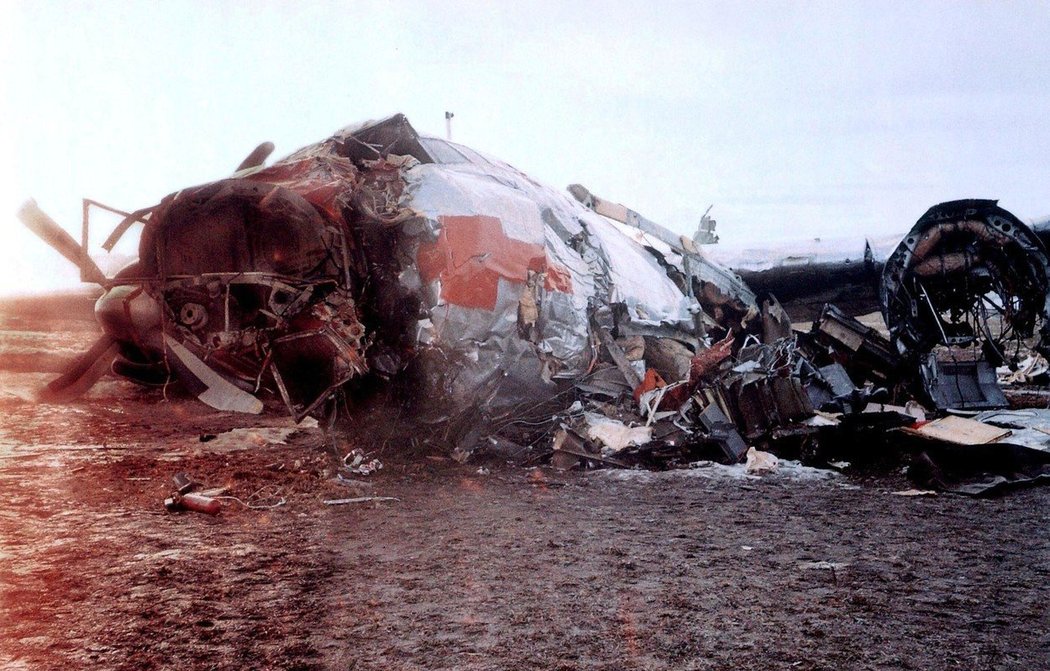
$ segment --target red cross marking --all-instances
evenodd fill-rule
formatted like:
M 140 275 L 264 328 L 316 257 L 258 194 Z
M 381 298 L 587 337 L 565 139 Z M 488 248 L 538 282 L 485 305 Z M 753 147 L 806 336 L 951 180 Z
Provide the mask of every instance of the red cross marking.
M 420 273 L 425 282 L 441 280 L 441 298 L 448 303 L 470 308 L 493 310 L 496 304 L 499 278 L 524 285 L 530 272 L 545 273 L 545 289 L 572 294 L 572 281 L 567 269 L 548 260 L 544 245 L 525 242 L 507 237 L 499 218 L 482 215 L 467 216 L 440 216 L 441 229 L 437 240 L 420 246 L 417 258 Z

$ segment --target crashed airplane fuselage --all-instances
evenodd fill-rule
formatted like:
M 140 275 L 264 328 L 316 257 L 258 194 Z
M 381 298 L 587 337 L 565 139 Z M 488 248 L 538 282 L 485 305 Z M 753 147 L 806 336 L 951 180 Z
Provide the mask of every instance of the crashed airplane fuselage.
M 265 167 L 266 146 L 251 155 L 230 178 L 180 190 L 158 204 L 129 214 L 103 247 L 110 248 L 133 225 L 142 224 L 138 261 L 110 280 L 32 204 L 23 209 L 23 220 L 83 268 L 85 278 L 104 285 L 96 312 L 105 335 L 51 390 L 82 389 L 112 363 L 112 371 L 146 384 L 182 383 L 205 403 L 224 410 L 261 412 L 263 398 L 280 398 L 295 418 L 331 413 L 339 394 L 364 392 L 378 381 L 396 379 L 435 419 L 481 408 L 490 415 L 533 409 L 591 371 L 603 350 L 614 360 L 629 385 L 638 385 L 645 370 L 627 360 L 614 339 L 641 338 L 651 367 L 662 356 L 660 372 L 675 379 L 688 372 L 688 357 L 729 335 L 770 339 L 786 322 L 775 301 L 756 299 L 756 292 L 689 240 L 574 186 L 571 197 L 466 147 L 415 132 L 403 115 L 347 129 Z M 865 253 L 803 268 L 779 265 L 749 270 L 747 260 L 734 265 L 763 299 L 782 292 L 792 300 L 827 293 L 837 282 L 853 283 L 858 306 L 870 307 L 881 288 L 882 307 L 901 351 L 989 340 L 1002 353 L 1003 328 L 1008 336 L 1026 337 L 1043 326 L 1045 319 L 1048 264 L 1041 241 L 989 201 L 962 201 L 936 207 L 884 259 Z M 992 305 L 1005 324 L 989 334 L 985 316 Z M 952 325 L 976 316 L 969 330 Z
M 229 178 L 179 191 L 152 207 L 130 214 L 106 243 L 108 248 L 135 222 L 143 223 L 138 262 L 111 279 L 98 280 L 107 288 L 95 309 L 106 336 L 93 354 L 115 356 L 113 371 L 144 383 L 164 383 L 175 378 L 208 404 L 221 409 L 259 412 L 265 394 L 279 395 L 296 418 L 321 411 L 339 390 L 377 378 L 410 377 L 418 394 L 443 413 L 466 404 L 498 410 L 556 395 L 559 381 L 578 378 L 593 365 L 601 334 L 672 338 L 691 351 L 703 346 L 708 331 L 742 331 L 755 314 L 754 297 L 737 277 L 685 247 L 645 248 L 614 223 L 560 192 L 537 183 L 511 167 L 459 145 L 419 134 L 399 115 L 381 122 L 345 130 L 270 165 L 246 167 Z M 45 217 L 27 205 L 23 220 Z

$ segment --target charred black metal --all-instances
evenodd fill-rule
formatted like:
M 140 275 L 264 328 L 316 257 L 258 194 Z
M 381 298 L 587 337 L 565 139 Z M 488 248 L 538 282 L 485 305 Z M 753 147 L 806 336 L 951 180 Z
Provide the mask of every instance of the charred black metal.
M 1038 338 L 1032 345 L 1041 349 L 1048 330 L 1050 269 L 1045 246 L 1029 227 L 991 200 L 958 200 L 934 206 L 918 221 L 887 261 L 882 276 L 880 294 L 886 325 L 899 352 L 914 359 L 938 346 L 982 349 L 988 359 L 998 363 L 1016 363 L 1028 339 Z

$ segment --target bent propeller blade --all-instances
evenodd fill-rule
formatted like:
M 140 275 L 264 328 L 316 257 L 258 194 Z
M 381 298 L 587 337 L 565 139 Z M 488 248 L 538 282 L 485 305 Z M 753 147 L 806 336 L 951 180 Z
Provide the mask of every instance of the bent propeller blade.
M 29 200 L 18 210 L 18 216 L 24 225 L 78 267 L 81 271 L 81 276 L 84 281 L 105 285 L 106 277 L 97 265 L 72 237 L 58 224 L 38 207 L 35 201 Z
M 257 414 L 262 413 L 263 405 L 261 400 L 237 387 L 221 376 L 169 334 L 164 334 L 164 341 L 168 352 L 171 357 L 170 361 L 181 381 L 204 403 L 218 410 Z
M 274 150 L 276 146 L 271 142 L 267 141 L 260 144 L 242 161 L 235 171 L 236 172 L 250 168 L 261 166 Z
M 46 403 L 59 403 L 73 400 L 87 391 L 107 372 L 118 351 L 117 341 L 109 335 L 102 335 L 90 349 L 79 355 L 67 365 L 63 373 L 45 386 L 38 394 L 38 399 Z

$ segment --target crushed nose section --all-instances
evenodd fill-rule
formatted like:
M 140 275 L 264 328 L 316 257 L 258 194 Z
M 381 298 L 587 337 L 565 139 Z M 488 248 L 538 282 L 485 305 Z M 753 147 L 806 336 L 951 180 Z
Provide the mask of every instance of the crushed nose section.
M 1015 363 L 1027 347 L 1039 347 L 1049 323 L 1047 291 L 1050 266 L 1044 246 L 1031 229 L 992 200 L 963 200 L 943 203 L 930 209 L 915 225 L 888 259 L 882 275 L 880 290 L 883 313 L 893 341 L 901 354 L 919 359 L 936 348 L 972 352 L 970 358 L 985 358 L 995 365 Z
M 140 252 L 146 276 L 183 276 L 213 273 L 258 272 L 287 276 L 308 275 L 327 259 L 328 253 L 323 237 L 324 223 L 321 216 L 303 196 L 279 186 L 242 179 L 228 179 L 181 192 L 163 204 L 154 215 L 157 225 L 148 228 L 142 239 Z
M 262 408 L 255 395 L 265 389 L 281 397 L 297 420 L 317 409 L 339 387 L 368 369 L 364 356 L 368 343 L 353 294 L 356 283 L 350 265 L 352 250 L 336 213 L 349 196 L 339 192 L 338 185 L 352 185 L 353 167 L 336 161 L 331 166 L 308 160 L 275 167 L 242 179 L 229 179 L 182 191 L 166 199 L 154 213 L 140 243 L 143 274 L 154 279 L 146 288 L 160 307 L 168 363 L 201 400 L 219 409 L 257 412 Z

